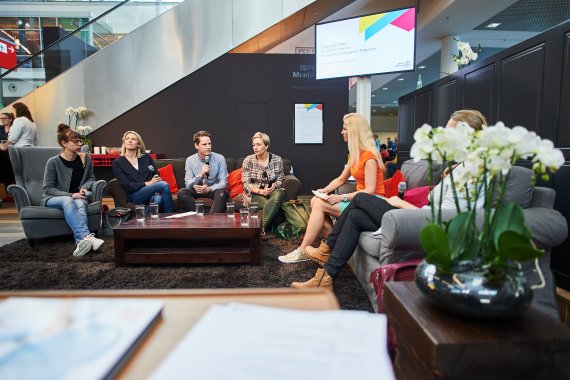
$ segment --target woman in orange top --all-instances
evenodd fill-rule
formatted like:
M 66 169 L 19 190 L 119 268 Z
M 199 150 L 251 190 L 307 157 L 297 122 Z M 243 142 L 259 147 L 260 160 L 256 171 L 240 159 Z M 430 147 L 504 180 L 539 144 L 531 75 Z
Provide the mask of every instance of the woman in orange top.
M 341 133 L 345 142 L 347 142 L 349 151 L 349 161 L 340 175 L 329 183 L 326 187 L 317 190 L 323 196 L 311 198 L 311 205 L 312 209 L 306 231 L 301 245 L 290 253 L 279 257 L 280 262 L 292 263 L 308 260 L 305 249 L 317 239 L 319 232 L 322 232 L 325 237 L 329 234 L 333 227 L 331 217 L 338 218 L 342 212 L 348 205 L 353 197 L 360 192 L 381 196 L 385 195 L 383 180 L 385 168 L 368 122 L 364 116 L 354 113 L 343 116 L 343 127 Z M 329 194 L 345 183 L 351 175 L 356 179 L 357 187 L 355 192 L 347 194 Z

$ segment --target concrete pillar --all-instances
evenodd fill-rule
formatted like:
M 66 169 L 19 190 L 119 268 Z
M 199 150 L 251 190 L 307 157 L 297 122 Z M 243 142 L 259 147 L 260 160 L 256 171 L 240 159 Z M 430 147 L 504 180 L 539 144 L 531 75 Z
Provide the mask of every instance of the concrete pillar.
M 364 116 L 368 121 L 371 125 L 371 76 L 362 76 L 357 78 L 356 108 L 356 112 Z
M 457 48 L 457 43 L 454 39 L 455 36 L 448 36 L 441 39 L 440 65 L 440 77 L 444 77 L 457 71 L 459 66 L 455 63 L 452 58 L 452 54 L 459 55 L 459 52 Z

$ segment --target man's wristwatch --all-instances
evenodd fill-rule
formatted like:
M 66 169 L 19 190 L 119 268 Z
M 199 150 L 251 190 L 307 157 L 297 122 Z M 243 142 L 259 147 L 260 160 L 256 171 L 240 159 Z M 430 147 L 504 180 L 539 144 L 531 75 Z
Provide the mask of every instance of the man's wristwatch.
M 347 202 L 349 201 L 348 196 L 348 194 L 343 194 L 342 199 L 343 202 Z

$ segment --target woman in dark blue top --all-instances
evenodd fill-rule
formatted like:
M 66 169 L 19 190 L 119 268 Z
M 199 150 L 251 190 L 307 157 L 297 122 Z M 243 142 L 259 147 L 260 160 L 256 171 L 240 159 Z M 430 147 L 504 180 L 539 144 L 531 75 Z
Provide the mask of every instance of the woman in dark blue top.
M 162 180 L 157 171 L 155 164 L 150 155 L 145 154 L 145 146 L 141 136 L 136 132 L 127 130 L 122 139 L 121 157 L 113 161 L 113 174 L 121 185 L 126 191 L 128 195 L 128 200 L 134 203 L 147 205 L 152 202 L 158 203 L 163 212 L 168 213 L 173 212 L 173 202 L 171 193 L 167 182 Z

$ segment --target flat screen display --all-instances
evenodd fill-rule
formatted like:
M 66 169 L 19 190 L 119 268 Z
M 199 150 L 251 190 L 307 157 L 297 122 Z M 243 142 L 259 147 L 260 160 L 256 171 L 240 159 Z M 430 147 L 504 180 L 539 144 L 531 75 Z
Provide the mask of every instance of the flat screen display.
M 400 72 L 413 71 L 415 66 L 416 16 L 416 8 L 407 8 L 319 24 L 317 24 L 315 30 L 316 79 L 323 79 Z

